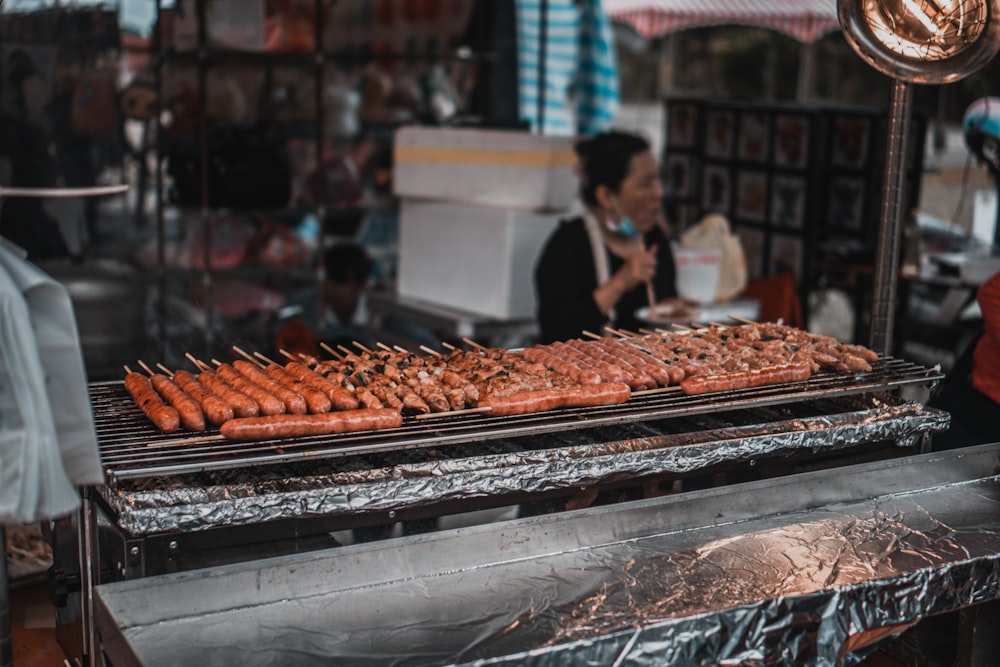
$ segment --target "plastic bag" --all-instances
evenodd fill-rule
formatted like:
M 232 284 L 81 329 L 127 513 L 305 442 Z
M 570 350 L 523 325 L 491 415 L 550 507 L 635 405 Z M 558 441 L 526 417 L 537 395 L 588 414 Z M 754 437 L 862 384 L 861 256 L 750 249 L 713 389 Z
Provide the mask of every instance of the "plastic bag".
M 17 283 L 0 262 L 0 523 L 31 522 L 41 518 L 65 515 L 79 506 L 79 497 L 64 468 L 53 410 L 46 389 L 50 383 L 43 368 L 28 306 Z M 0 241 L 0 252 L 5 252 L 4 244 Z M 93 452 L 96 461 L 96 439 Z
M 6 310 L 0 316 L 0 372 L 4 388 L 18 387 L 13 398 L 0 388 L 5 427 L 0 429 L 4 442 L 0 447 L 0 512 L 16 509 L 9 501 L 7 465 L 14 461 L 21 461 L 18 486 L 23 501 L 18 504 L 19 511 L 36 512 L 27 522 L 42 516 L 56 516 L 74 508 L 79 500 L 73 487 L 103 483 L 103 477 L 81 348 L 71 301 L 65 287 L 25 260 L 19 249 L 0 238 L 1 307 Z M 31 443 L 32 452 L 17 454 L 12 449 L 17 446 L 24 447 Z M 5 432 L 7 423 L 18 425 L 22 434 Z M 35 471 L 23 466 L 38 466 Z M 16 411 L 22 417 L 13 419 Z
M 716 290 L 716 301 L 726 301 L 742 293 L 747 285 L 747 272 L 745 256 L 739 237 L 731 232 L 728 220 L 722 214 L 709 214 L 681 235 L 681 244 L 686 249 L 718 249 L 721 253 L 720 270 Z

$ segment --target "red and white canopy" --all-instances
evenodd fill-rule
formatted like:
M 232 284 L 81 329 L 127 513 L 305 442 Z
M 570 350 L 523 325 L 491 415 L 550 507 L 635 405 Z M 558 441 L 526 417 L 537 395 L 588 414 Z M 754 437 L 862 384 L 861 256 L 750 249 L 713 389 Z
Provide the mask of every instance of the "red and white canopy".
M 720 25 L 745 25 L 772 29 L 789 35 L 802 42 L 809 43 L 829 33 L 840 29 L 837 12 L 837 0 L 604 0 L 603 4 L 606 12 L 613 21 L 629 24 L 642 36 L 649 38 L 690 28 Z

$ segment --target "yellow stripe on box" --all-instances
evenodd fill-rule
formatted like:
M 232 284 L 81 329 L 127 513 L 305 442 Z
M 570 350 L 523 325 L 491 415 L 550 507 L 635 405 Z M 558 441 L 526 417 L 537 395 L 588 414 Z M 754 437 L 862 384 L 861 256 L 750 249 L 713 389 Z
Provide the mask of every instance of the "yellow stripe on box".
M 394 155 L 395 163 L 419 163 L 510 166 L 521 167 L 568 167 L 577 163 L 573 151 L 515 150 L 495 150 L 452 148 L 419 146 L 402 146 L 396 145 Z

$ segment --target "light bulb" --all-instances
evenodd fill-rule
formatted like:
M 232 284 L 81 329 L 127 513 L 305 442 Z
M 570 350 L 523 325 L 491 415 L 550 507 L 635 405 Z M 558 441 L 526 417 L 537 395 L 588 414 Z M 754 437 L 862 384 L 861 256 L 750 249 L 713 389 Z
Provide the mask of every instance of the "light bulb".
M 864 0 L 864 18 L 875 40 L 891 51 L 906 58 L 925 61 L 941 60 L 953 57 L 972 44 L 981 36 L 985 28 L 987 17 L 987 4 L 981 0 Z
M 857 52 L 875 68 L 895 78 L 918 83 L 949 83 L 960 79 L 985 65 L 1000 49 L 1000 0 L 838 0 L 838 13 L 845 36 Z

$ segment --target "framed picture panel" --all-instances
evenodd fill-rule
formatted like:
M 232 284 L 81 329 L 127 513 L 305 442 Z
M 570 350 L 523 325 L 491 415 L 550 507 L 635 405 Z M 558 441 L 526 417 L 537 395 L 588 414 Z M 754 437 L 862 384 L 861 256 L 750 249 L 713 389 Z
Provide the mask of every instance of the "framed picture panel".
M 736 180 L 736 200 L 734 206 L 734 217 L 755 222 L 764 222 L 767 218 L 768 190 L 768 173 L 760 170 L 747 170 L 738 172 Z
M 737 146 L 737 158 L 742 161 L 764 163 L 768 160 L 770 147 L 770 115 L 763 111 L 745 111 L 740 114 L 739 123 L 739 130 Z
M 775 226 L 780 228 L 802 230 L 805 224 L 808 191 L 808 180 L 803 176 L 796 176 L 781 174 L 774 176 L 772 182 L 770 216 L 770 222 Z

